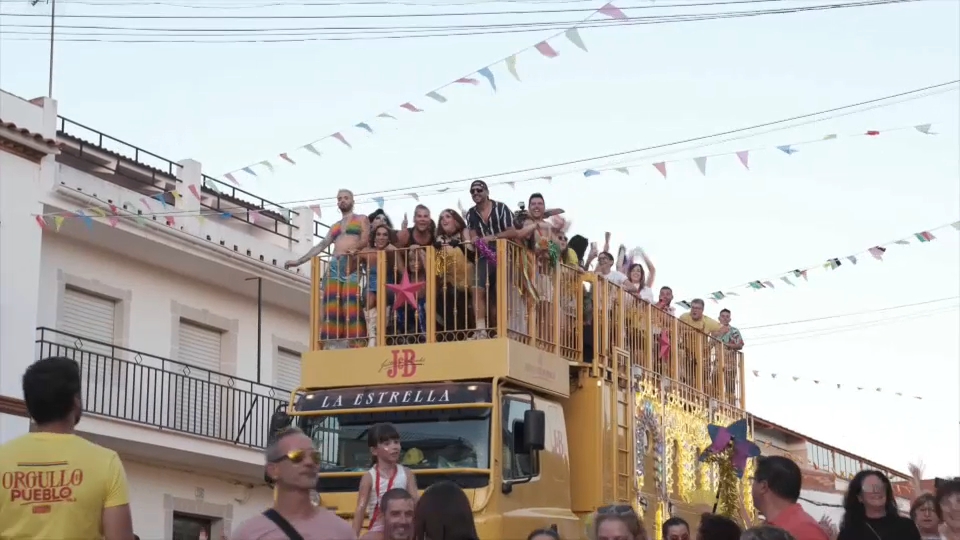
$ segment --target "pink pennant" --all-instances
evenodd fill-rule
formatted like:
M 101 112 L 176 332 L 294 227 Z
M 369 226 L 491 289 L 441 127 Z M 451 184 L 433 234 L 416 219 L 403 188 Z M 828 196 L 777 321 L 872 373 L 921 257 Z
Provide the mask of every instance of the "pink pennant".
M 468 77 L 465 77 L 458 79 L 454 82 L 464 84 L 479 85 L 479 81 L 476 79 Z
M 259 214 L 259 210 L 255 210 L 251 211 L 248 211 L 248 218 L 251 224 L 256 224 L 258 221 Z
M 337 132 L 331 135 L 337 139 L 349 148 L 353 149 L 352 148 L 352 146 L 345 138 L 340 132 Z
M 544 56 L 548 58 L 554 58 L 558 56 L 558 52 L 553 49 L 545 40 L 535 45 L 535 49 L 539 52 Z
M 196 185 L 192 184 L 188 186 L 188 189 L 198 201 L 202 200 L 198 189 Z
M 600 8 L 598 12 L 612 18 L 617 19 L 627 19 L 626 15 L 618 8 L 611 3 L 607 3 L 607 4 Z
M 420 109 L 411 103 L 407 102 L 399 106 L 411 112 L 424 112 Z
M 296 165 L 296 162 L 289 157 L 287 153 L 282 153 L 278 155 L 280 157 L 291 164 Z
M 109 217 L 109 222 L 111 227 L 116 227 L 119 221 L 119 212 L 118 208 L 114 205 L 110 203 L 109 207 L 113 215 Z M 190 188 L 195 188 L 195 186 L 191 184 Z
M 36 216 L 36 221 L 40 227 L 42 229 L 46 229 L 46 223 L 43 217 L 39 215 Z
M 745 150 L 745 151 L 736 152 L 737 157 L 745 168 L 749 170 L 748 157 L 749 151 Z
M 223 176 L 231 182 L 236 186 L 240 186 L 240 184 L 235 178 L 232 173 L 228 173 Z
M 654 163 L 653 166 L 661 173 L 664 178 L 667 178 L 667 173 L 666 166 L 665 162 L 657 162 L 659 163 Z
M 172 216 L 166 216 L 165 219 L 167 225 L 170 226 L 175 226 L 176 222 L 175 223 L 175 218 Z

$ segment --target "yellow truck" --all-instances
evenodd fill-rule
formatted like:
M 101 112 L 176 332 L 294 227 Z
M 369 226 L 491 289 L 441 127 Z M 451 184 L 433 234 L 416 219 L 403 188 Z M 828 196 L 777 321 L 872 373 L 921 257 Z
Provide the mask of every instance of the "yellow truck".
M 379 252 L 366 265 L 377 267 L 377 335 L 352 344 L 362 347 L 330 349 L 320 338 L 320 285 L 327 262 L 314 259 L 311 350 L 302 356 L 301 385 L 286 408 L 275 416 L 271 430 L 292 422 L 315 440 L 323 460 L 318 486 L 322 504 L 349 520 L 353 516 L 360 479 L 371 463 L 366 430 L 375 423 L 392 422 L 401 434 L 402 462 L 415 472 L 420 489 L 445 479 L 459 484 L 470 498 L 482 540 L 522 539 L 535 528 L 554 527 L 565 540 L 585 537 L 585 519 L 599 506 L 614 503 L 634 505 L 652 537 L 657 539 L 662 521 L 675 514 L 695 523 L 716 484 L 716 473 L 695 459 L 708 442 L 707 423 L 729 423 L 744 416 L 743 356 L 595 275 L 570 266 L 537 264 L 522 247 L 500 239 L 496 248 L 496 275 L 487 291 L 489 329 L 481 334 L 473 325 L 474 291 L 459 284 L 441 247 L 417 248 L 419 253 Z M 401 273 L 424 284 L 418 293 L 419 319 L 413 326 L 391 321 L 403 315 L 386 283 L 402 283 Z M 405 264 L 416 256 L 424 267 Z

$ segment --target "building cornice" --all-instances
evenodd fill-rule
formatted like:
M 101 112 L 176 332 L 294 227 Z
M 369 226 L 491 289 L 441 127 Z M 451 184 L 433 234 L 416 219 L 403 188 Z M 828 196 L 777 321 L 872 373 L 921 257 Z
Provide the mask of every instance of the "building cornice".
M 54 139 L 45 138 L 42 134 L 34 133 L 11 122 L 6 122 L 0 119 L 0 149 L 31 161 L 38 163 L 44 156 L 59 153 L 59 143 Z

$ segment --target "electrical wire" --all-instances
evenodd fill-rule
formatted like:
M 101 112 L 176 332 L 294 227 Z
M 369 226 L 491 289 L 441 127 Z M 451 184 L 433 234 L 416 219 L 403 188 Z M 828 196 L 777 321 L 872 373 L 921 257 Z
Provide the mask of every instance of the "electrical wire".
M 790 14 L 802 11 L 867 7 L 892 3 L 913 2 L 927 0 L 868 0 L 864 2 L 810 6 L 798 9 L 713 13 L 640 17 L 624 20 L 617 19 L 586 21 L 557 21 L 514 23 L 497 23 L 473 25 L 408 26 L 340 26 L 265 28 L 181 28 L 102 25 L 58 25 L 57 37 L 85 37 L 94 36 L 139 37 L 143 31 L 148 38 L 168 37 L 228 37 L 232 38 L 264 35 L 268 37 L 287 36 L 309 37 L 331 35 L 340 40 L 373 39 L 394 39 L 420 37 L 439 37 L 530 32 L 546 30 L 564 30 L 574 26 L 578 28 L 596 28 L 659 24 L 760 16 Z M 30 29 L 26 32 L 3 30 L 2 34 L 47 36 L 48 24 L 15 24 L 1 23 L 0 28 Z M 86 30 L 109 30 L 109 33 L 90 32 Z M 218 43 L 237 41 L 232 39 L 228 41 L 219 40 L 210 42 Z M 84 30 L 84 32 L 62 32 L 66 30 Z M 121 31 L 135 31 L 139 33 L 129 34 Z
M 739 328 L 741 331 L 784 326 L 798 324 L 856 316 L 890 311 L 942 302 L 949 300 L 957 300 L 960 296 L 952 296 L 909 304 L 905 304 L 849 313 L 816 317 L 814 318 L 780 322 Z
M 779 344 L 800 340 L 807 340 L 837 334 L 878 327 L 909 320 L 921 319 L 945 313 L 955 312 L 960 308 L 960 304 L 946 308 L 924 311 L 912 314 L 898 316 L 851 325 L 845 325 L 837 327 L 812 330 L 808 333 L 799 332 L 791 334 L 764 336 L 772 339 L 765 341 L 755 342 L 751 340 L 749 344 L 750 348 Z
M 532 10 L 455 12 L 399 13 L 376 13 L 337 15 L 197 15 L 117 14 L 58 14 L 56 18 L 141 19 L 186 20 L 255 20 L 324 19 L 385 18 L 458 17 L 520 15 L 538 15 L 572 13 L 580 13 L 587 14 L 596 12 L 597 8 L 585 8 L 544 9 Z M 684 8 L 709 6 L 750 4 L 775 2 L 780 0 L 729 0 L 721 2 L 705 2 L 682 4 L 653 4 L 630 6 L 618 6 L 621 11 L 648 9 Z M 0 13 L 0 16 L 31 17 L 50 18 L 47 13 Z
M 710 140 L 730 134 L 741 133 L 755 130 L 759 128 L 772 127 L 761 134 L 784 130 L 832 119 L 828 114 L 834 111 L 845 111 L 843 115 L 854 114 L 863 110 L 870 110 L 899 103 L 898 99 L 907 96 L 927 97 L 923 94 L 933 89 L 942 89 L 960 83 L 960 80 L 955 80 L 843 106 L 784 119 L 708 135 L 597 157 L 527 169 L 501 172 L 488 175 L 400 188 L 390 188 L 380 191 L 355 193 L 355 197 L 378 195 L 386 195 L 383 200 L 394 200 L 410 197 L 405 193 L 387 194 L 400 191 L 408 192 L 423 188 L 470 182 L 477 179 L 500 177 L 509 175 L 553 168 L 571 164 L 593 161 L 612 156 L 618 156 L 650 150 L 682 145 L 691 142 L 703 142 L 697 146 L 678 150 L 682 151 L 709 146 L 718 142 Z M 335 199 L 335 197 L 321 197 L 286 201 L 273 204 L 281 208 L 292 205 L 309 205 Z M 156 215 L 160 216 L 188 214 L 189 210 L 171 212 L 143 213 L 144 216 Z M 223 208 L 220 212 L 229 212 L 233 210 L 248 211 L 248 207 L 238 206 L 231 208 Z M 793 122 L 804 118 L 805 122 L 784 126 L 779 125 Z M 871 105 L 866 109 L 850 111 L 864 105 Z M 741 137 L 755 136 L 756 132 Z M 719 142 L 725 142 L 732 139 L 727 138 Z M 358 204 L 366 201 L 357 201 Z M 825 118 L 815 118 L 821 116 Z
M 408 192 L 426 188 L 470 182 L 479 179 L 490 179 L 545 170 L 607 159 L 705 141 L 713 139 L 793 122 L 800 120 L 809 120 L 804 123 L 792 125 L 783 129 L 819 122 L 830 118 L 813 118 L 828 115 L 832 113 L 880 103 L 902 97 L 919 94 L 931 90 L 943 88 L 960 83 L 959 79 L 886 96 L 778 120 L 701 136 L 691 137 L 686 139 L 629 150 L 552 164 L 474 176 L 455 180 L 436 182 L 370 192 L 355 193 L 355 196 L 379 195 L 404 191 Z M 333 196 L 296 202 L 306 202 L 334 200 Z

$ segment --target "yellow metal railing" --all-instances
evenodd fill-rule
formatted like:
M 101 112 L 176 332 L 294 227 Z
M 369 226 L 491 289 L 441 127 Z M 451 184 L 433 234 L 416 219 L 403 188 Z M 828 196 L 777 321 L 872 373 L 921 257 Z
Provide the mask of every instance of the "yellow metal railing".
M 500 240 L 496 247 L 496 263 L 486 272 L 478 272 L 477 267 L 490 262 L 469 245 L 413 247 L 366 252 L 314 260 L 312 271 L 311 350 L 338 348 L 452 342 L 504 337 L 559 355 L 571 362 L 592 364 L 595 369 L 626 369 L 616 359 L 629 358 L 630 367 L 641 367 L 644 373 L 670 380 L 700 396 L 743 409 L 744 401 L 743 353 L 735 351 L 597 275 L 561 263 L 553 266 L 515 243 Z

